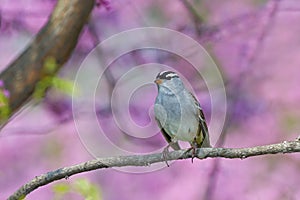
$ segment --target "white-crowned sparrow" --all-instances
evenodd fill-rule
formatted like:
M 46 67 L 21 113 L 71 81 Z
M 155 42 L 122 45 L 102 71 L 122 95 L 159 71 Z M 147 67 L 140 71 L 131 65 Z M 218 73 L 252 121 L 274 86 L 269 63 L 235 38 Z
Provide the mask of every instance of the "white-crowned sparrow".
M 158 74 L 155 81 L 158 87 L 158 94 L 156 98 L 154 109 L 155 117 L 163 135 L 169 144 L 167 147 L 171 146 L 175 150 L 179 150 L 180 148 L 177 140 L 189 142 L 192 148 L 210 147 L 210 144 L 208 130 L 203 112 L 197 100 L 192 93 L 187 90 L 179 77 L 175 72 L 169 71 L 163 71 Z

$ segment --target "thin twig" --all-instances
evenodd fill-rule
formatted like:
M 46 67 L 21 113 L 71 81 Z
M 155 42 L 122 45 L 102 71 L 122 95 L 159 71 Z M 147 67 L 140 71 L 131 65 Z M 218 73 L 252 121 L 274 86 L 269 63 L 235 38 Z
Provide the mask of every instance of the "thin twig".
M 162 153 L 142 155 L 118 156 L 114 157 L 100 158 L 89 161 L 79 164 L 68 167 L 61 168 L 36 177 L 21 187 L 12 195 L 7 199 L 12 200 L 17 200 L 23 198 L 30 193 L 39 187 L 43 186 L 60 179 L 69 178 L 70 176 L 84 172 L 100 169 L 116 167 L 133 166 L 148 166 L 154 163 L 169 161 L 174 160 L 188 159 L 192 157 L 192 152 L 184 150 L 179 150 L 177 151 L 169 152 L 165 158 Z M 197 149 L 196 153 L 196 157 L 200 159 L 220 157 L 233 159 L 235 158 L 244 159 L 248 157 L 271 154 L 284 153 L 291 153 L 300 152 L 300 140 L 294 141 L 285 141 L 281 143 L 255 147 L 249 148 L 203 148 Z
M 192 18 L 195 25 L 196 32 L 197 32 L 199 36 L 202 34 L 201 25 L 203 25 L 204 20 L 203 18 L 192 4 L 187 0 L 181 0 L 181 1 L 187 10 L 188 10 L 191 17 Z

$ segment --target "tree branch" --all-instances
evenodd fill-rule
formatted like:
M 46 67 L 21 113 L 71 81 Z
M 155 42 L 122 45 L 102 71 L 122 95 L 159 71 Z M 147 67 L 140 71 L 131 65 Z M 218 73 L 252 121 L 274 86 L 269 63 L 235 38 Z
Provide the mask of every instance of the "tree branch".
M 73 0 L 71 1 L 59 0 L 46 25 L 41 30 L 33 41 L 16 60 L 13 61 L 0 75 L 0 80 L 4 82 L 5 89 L 9 92 L 8 105 L 7 105 L 10 109 L 10 116 L 14 113 L 27 101 L 34 91 L 37 83 L 44 78 L 45 75 L 48 75 L 45 69 L 45 62 L 50 58 L 55 61 L 56 67 L 52 73 L 56 73 L 69 58 L 77 43 L 80 34 L 83 27 L 86 23 L 94 5 L 94 0 Z
M 191 17 L 194 22 L 196 31 L 201 37 L 202 33 L 202 29 L 201 31 L 202 27 L 200 26 L 202 26 L 205 20 L 204 19 L 193 5 L 187 0 L 180 0 L 189 12 L 189 13 Z
M 7 199 L 12 200 L 17 200 L 24 197 L 39 187 L 43 186 L 60 179 L 67 178 L 75 174 L 89 171 L 99 169 L 116 167 L 133 166 L 148 166 L 151 164 L 161 162 L 175 160 L 187 159 L 192 157 L 192 151 L 187 152 L 186 150 L 180 150 L 176 151 L 168 152 L 166 160 L 162 153 L 143 155 L 120 156 L 114 157 L 100 158 L 89 161 L 76 165 L 68 167 L 61 168 L 36 177 L 29 182 L 24 185 L 20 188 L 12 195 Z M 284 153 L 293 153 L 300 152 L 300 140 L 298 139 L 295 141 L 285 141 L 281 143 L 255 147 L 249 148 L 201 148 L 196 150 L 196 157 L 200 159 L 211 158 L 217 157 L 234 159 L 235 158 L 244 159 L 250 157 L 262 155 Z

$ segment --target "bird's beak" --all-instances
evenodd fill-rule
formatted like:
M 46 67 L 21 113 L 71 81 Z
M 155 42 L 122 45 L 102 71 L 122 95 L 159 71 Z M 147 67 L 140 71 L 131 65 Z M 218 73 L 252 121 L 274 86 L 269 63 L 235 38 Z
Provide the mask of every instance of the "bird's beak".
M 160 79 L 156 79 L 154 82 L 159 85 L 160 84 L 162 83 L 162 80 Z

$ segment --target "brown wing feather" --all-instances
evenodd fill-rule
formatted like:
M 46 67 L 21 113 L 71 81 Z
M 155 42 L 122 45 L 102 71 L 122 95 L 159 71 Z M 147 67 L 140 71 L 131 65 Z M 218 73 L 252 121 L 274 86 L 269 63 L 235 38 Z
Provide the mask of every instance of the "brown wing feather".
M 200 105 L 198 101 L 195 96 L 191 93 L 190 93 L 193 98 L 195 103 L 198 108 L 199 124 L 196 139 L 197 147 L 211 147 L 209 139 L 208 127 L 207 126 L 204 114 Z

